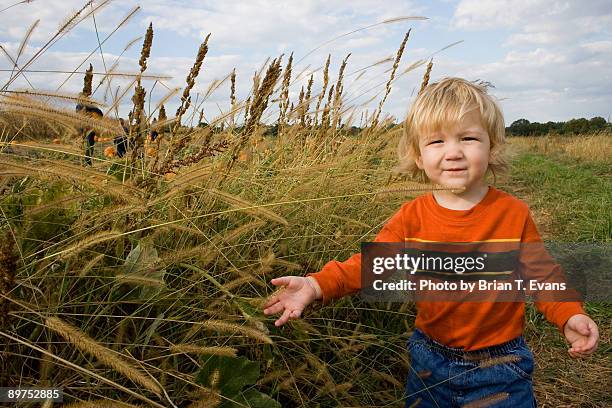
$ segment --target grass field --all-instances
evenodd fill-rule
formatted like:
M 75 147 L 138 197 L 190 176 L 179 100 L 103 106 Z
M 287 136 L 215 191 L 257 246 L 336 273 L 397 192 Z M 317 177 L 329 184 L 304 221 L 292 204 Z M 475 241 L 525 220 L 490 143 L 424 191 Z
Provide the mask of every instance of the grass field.
M 605 151 L 612 144 L 609 136 L 604 135 L 589 143 L 585 140 L 583 151 L 576 149 L 574 154 L 568 153 L 564 145 L 576 146 L 576 139 L 565 140 L 558 138 L 554 149 L 542 147 L 545 142 L 539 138 L 513 138 L 509 143 L 514 156 L 511 174 L 505 185 L 506 189 L 527 201 L 546 241 L 579 242 L 610 242 L 612 235 L 611 223 L 612 219 L 612 169 L 610 156 L 590 155 L 594 150 Z M 568 359 L 565 342 L 555 328 L 547 323 L 534 307 L 529 308 L 526 337 L 536 357 L 535 388 L 539 403 L 544 406 L 591 407 L 609 406 L 611 402 L 608 387 L 600 379 L 611 375 L 612 369 L 610 358 L 612 326 L 612 309 L 609 303 L 587 303 L 586 309 L 599 325 L 601 337 L 598 352 L 587 360 Z
M 271 151 L 238 162 L 229 177 L 222 176 L 219 159 L 178 174 L 145 204 L 133 199 L 140 190 L 128 188 L 100 171 L 84 179 L 71 174 L 70 155 L 40 153 L 36 145 L 14 145 L 3 151 L 2 211 L 20 245 L 14 284 L 20 289 L 9 293 L 14 301 L 2 303 L 6 309 L 3 330 L 7 335 L 3 371 L 5 384 L 61 384 L 72 397 L 84 400 L 107 398 L 165 404 L 161 386 L 176 405 L 204 399 L 214 406 L 215 399 L 204 373 L 215 369 L 236 372 L 241 355 L 245 389 L 251 401 L 269 401 L 267 395 L 286 406 L 399 406 L 409 362 L 404 347 L 416 313 L 412 304 L 365 304 L 357 298 L 345 298 L 327 307 L 311 306 L 303 318 L 279 329 L 257 309 L 271 288 L 265 282 L 273 277 L 318 270 L 329 258 L 344 259 L 359 248 L 359 242 L 372 239 L 383 223 L 405 200 L 419 192 L 364 194 L 385 187 L 407 186 L 405 181 L 388 179 L 398 131 L 357 139 L 345 138 L 334 153 L 323 155 L 315 142 L 298 151 L 289 140 L 271 145 Z M 610 162 L 579 160 L 562 152 L 542 152 L 511 139 L 512 170 L 497 185 L 529 203 L 542 233 L 548 240 L 610 242 Z M 599 407 L 611 403 L 605 379 L 610 376 L 610 304 L 587 304 L 587 309 L 600 326 L 601 340 L 598 353 L 583 361 L 570 360 L 562 336 L 532 308 L 528 308 L 526 337 L 536 356 L 536 392 L 542 407 Z M 28 149 L 38 151 L 38 157 L 21 160 L 16 156 Z M 50 175 L 29 167 L 49 165 L 57 169 Z M 100 167 L 112 168 L 110 162 L 100 162 Z M 130 396 L 120 385 L 138 394 Z
M 146 91 L 141 83 L 153 36 L 151 26 L 145 35 L 138 72 L 122 96 L 133 90 L 133 110 L 127 128 L 132 149 L 119 159 L 111 138 L 123 131 L 110 106 L 103 119 L 75 112 L 75 102 L 98 106 L 91 97 L 92 73 L 88 71 L 81 95 L 18 92 L 2 96 L 0 139 L 0 385 L 63 387 L 66 407 L 267 407 L 403 406 L 402 395 L 410 363 L 405 346 L 416 315 L 414 304 L 367 304 L 357 297 L 345 298 L 326 306 L 311 305 L 300 318 L 278 329 L 261 308 L 274 289 L 268 282 L 274 277 L 318 271 L 330 258 L 344 260 L 372 238 L 404 202 L 431 189 L 392 174 L 400 130 L 382 108 L 396 78 L 427 63 L 421 60 L 398 72 L 408 33 L 399 47 L 376 110 L 363 114 L 361 130 L 354 130 L 356 106 L 345 106 L 343 63 L 334 82 L 325 63 L 323 83 L 313 86 L 312 76 L 296 101 L 289 101 L 293 57 L 269 60 L 256 75 L 247 100 L 235 100 L 235 74 L 212 84 L 211 89 L 230 82 L 231 107 L 205 127 L 197 126 L 197 98 L 192 107 L 190 93 L 208 50 L 207 36 L 188 75 L 176 116 L 167 118 L 162 104 L 180 92 L 172 89 L 154 109 L 145 109 Z M 549 241 L 610 243 L 612 235 L 611 138 L 610 134 L 509 139 L 512 169 L 495 184 L 529 203 L 543 236 Z M 536 357 L 535 388 L 541 407 L 599 407 L 612 405 L 609 393 L 611 316 L 610 303 L 585 306 L 600 326 L 601 340 L 597 353 L 583 361 L 570 360 L 562 336 L 529 306 L 526 335 Z M 94 128 L 98 138 L 90 167 L 83 165 L 83 131 Z M 430 78 L 431 62 L 425 70 L 423 87 Z M 156 140 L 149 137 L 151 130 L 160 131 Z M 59 406 L 48 401 L 42 407 Z

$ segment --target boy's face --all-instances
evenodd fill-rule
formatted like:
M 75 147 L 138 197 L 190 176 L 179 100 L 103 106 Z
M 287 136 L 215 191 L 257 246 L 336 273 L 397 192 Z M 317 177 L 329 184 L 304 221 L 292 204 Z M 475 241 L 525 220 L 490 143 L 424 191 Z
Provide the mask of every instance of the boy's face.
M 490 157 L 490 139 L 487 131 L 482 127 L 479 110 L 474 110 L 464 116 L 460 122 L 451 127 L 427 134 L 421 135 L 419 142 L 420 155 L 416 160 L 417 166 L 425 172 L 431 182 L 450 187 L 464 187 L 466 192 L 484 185 L 484 180 Z

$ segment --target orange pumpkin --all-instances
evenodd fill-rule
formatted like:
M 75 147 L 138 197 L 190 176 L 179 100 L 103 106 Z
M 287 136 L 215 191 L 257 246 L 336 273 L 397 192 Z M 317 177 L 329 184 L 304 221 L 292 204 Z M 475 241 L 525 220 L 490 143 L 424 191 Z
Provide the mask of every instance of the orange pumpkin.
M 116 151 L 114 147 L 112 146 L 110 146 L 104 149 L 104 156 L 110 158 L 114 157 L 116 155 Z

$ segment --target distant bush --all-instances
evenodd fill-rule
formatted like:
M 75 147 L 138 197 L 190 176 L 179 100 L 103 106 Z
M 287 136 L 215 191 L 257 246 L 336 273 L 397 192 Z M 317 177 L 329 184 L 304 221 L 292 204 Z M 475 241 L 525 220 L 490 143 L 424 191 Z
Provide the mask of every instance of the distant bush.
M 513 136 L 538 136 L 552 133 L 559 134 L 570 134 L 568 135 L 595 133 L 599 132 L 612 130 L 612 124 L 602 117 L 594 117 L 589 120 L 585 118 L 573 119 L 566 122 L 554 122 L 550 121 L 545 123 L 531 122 L 526 119 L 519 119 L 515 121 L 508 127 L 506 127 L 506 134 Z

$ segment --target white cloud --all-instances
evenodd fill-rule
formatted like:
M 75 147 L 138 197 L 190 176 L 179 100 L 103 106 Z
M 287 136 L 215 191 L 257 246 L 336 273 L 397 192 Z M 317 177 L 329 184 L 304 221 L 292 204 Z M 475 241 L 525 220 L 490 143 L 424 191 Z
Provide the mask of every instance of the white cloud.
M 432 80 L 444 76 L 463 76 L 469 79 L 484 79 L 494 83 L 509 121 L 521 117 L 537 120 L 562 120 L 595 112 L 603 117 L 612 102 L 612 43 L 605 32 L 612 22 L 612 2 L 596 0 L 586 3 L 541 0 L 459 1 L 450 22 L 438 9 L 428 11 L 411 2 L 401 1 L 357 0 L 350 3 L 338 0 L 316 0 L 299 2 L 251 1 L 223 2 L 218 1 L 150 0 L 142 3 L 142 10 L 132 21 L 113 36 L 114 47 L 104 46 L 107 65 L 112 63 L 127 41 L 142 33 L 151 20 L 156 34 L 147 72 L 170 75 L 174 79 L 164 82 L 167 87 L 182 87 L 200 42 L 210 32 L 209 50 L 192 95 L 203 94 L 213 80 L 223 78 L 236 67 L 238 99 L 245 99 L 251 87 L 253 72 L 259 69 L 266 58 L 284 53 L 283 64 L 293 50 L 296 62 L 316 47 L 321 46 L 293 69 L 294 78 L 300 72 L 307 70 L 291 87 L 291 97 L 296 99 L 310 72 L 315 71 L 314 93 L 321 88 L 322 68 L 328 53 L 332 54 L 330 83 L 334 83 L 341 60 L 350 52 L 345 81 L 346 97 L 360 104 L 379 92 L 379 97 L 369 103 L 370 112 L 377 105 L 387 79 L 392 62 L 369 68 L 362 76 L 353 72 L 394 54 L 408 27 L 416 28 L 408 42 L 399 72 L 418 59 L 426 57 L 438 48 L 466 35 L 474 35 L 470 42 L 435 56 Z M 85 0 L 47 0 L 17 7 L 0 14 L 0 42 L 13 54 L 27 29 L 38 17 L 42 21 L 20 61 L 24 61 L 51 36 L 71 10 L 81 8 Z M 43 55 L 32 68 L 73 70 L 97 44 L 92 20 L 88 19 Z M 419 86 L 425 65 L 396 81 L 384 109 L 402 119 Z M 111 31 L 122 17 L 137 4 L 136 0 L 113 1 L 95 17 L 102 38 Z M 225 83 L 203 104 L 207 117 L 229 108 L 229 83 Z M 335 37 L 389 18 L 409 15 L 426 15 L 432 19 L 425 24 L 410 22 L 382 25 L 328 42 Z M 28 77 L 36 87 L 53 90 L 66 78 L 65 74 L 44 75 L 31 73 Z M 139 41 L 122 59 L 119 70 L 127 72 L 137 71 Z M 82 87 L 82 75 L 76 75 L 61 89 L 76 92 Z M 471 51 L 469 47 L 485 50 L 468 56 L 447 57 L 460 50 Z M 153 104 L 167 92 L 159 83 L 153 91 Z M 97 72 L 103 69 L 97 52 L 89 59 Z M 499 58 L 486 58 L 492 47 L 504 51 Z M 114 87 L 128 85 L 127 79 L 113 79 Z M 127 113 L 131 92 L 127 92 L 123 112 Z M 176 99 L 167 105 L 169 114 L 176 108 Z M 13 87 L 29 87 L 21 78 Z M 8 74 L 0 72 L 0 85 L 6 81 Z M 506 36 L 496 43 L 488 37 L 499 38 L 502 32 Z M 10 67 L 6 58 L 0 56 L 3 67 Z M 153 83 L 145 80 L 148 96 Z
M 462 0 L 456 7 L 451 23 L 456 28 L 471 30 L 489 30 L 499 28 L 514 30 L 504 45 L 508 46 L 551 45 L 570 45 L 580 41 L 580 37 L 601 33 L 612 21 L 612 3 L 606 0 L 593 0 L 589 2 L 574 2 L 558 0 L 506 0 L 494 1 Z
M 21 41 L 27 30 L 36 20 L 40 20 L 39 24 L 32 34 L 31 41 L 47 41 L 78 11 L 86 4 L 84 0 L 44 0 L 44 2 L 35 2 L 22 4 L 0 14 L 0 37 L 1 41 L 12 40 Z M 137 2 L 132 0 L 120 2 L 110 2 L 100 8 L 96 8 L 100 1 L 94 3 L 95 14 L 89 6 L 80 14 L 81 18 L 87 16 L 66 35 L 75 36 L 78 32 L 89 31 L 95 31 L 92 15 L 96 17 L 97 30 L 102 33 L 110 32 Z
M 462 0 L 456 7 L 452 20 L 453 28 L 475 31 L 490 31 L 499 26 L 509 34 L 501 45 L 507 50 L 503 58 L 464 68 L 463 72 L 489 80 L 495 84 L 508 118 L 527 117 L 531 120 L 566 120 L 570 117 L 599 115 L 608 116 L 612 98 L 612 82 L 609 72 L 612 72 L 612 44 L 606 31 L 612 21 L 612 2 L 601 0 L 594 0 L 589 2 L 528 0 L 481 1 L 471 0 Z

